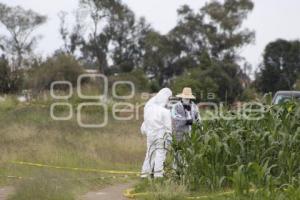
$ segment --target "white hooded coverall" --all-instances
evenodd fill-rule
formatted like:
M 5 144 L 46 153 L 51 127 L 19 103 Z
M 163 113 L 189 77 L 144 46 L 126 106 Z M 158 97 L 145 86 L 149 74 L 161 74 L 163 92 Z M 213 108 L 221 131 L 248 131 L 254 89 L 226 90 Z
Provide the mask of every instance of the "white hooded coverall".
M 170 135 L 172 131 L 172 127 L 171 116 L 170 110 L 166 109 L 165 107 L 168 102 L 169 97 L 171 97 L 172 93 L 170 89 L 164 88 L 158 92 L 158 94 L 151 98 L 146 104 L 144 110 L 144 121 L 141 128 L 141 132 L 147 136 L 147 148 L 146 157 L 142 168 L 142 172 L 141 177 L 147 177 L 151 175 L 154 170 L 154 177 L 163 177 L 164 171 L 164 162 L 166 158 L 166 154 L 167 152 L 165 144 L 167 143 L 167 135 Z

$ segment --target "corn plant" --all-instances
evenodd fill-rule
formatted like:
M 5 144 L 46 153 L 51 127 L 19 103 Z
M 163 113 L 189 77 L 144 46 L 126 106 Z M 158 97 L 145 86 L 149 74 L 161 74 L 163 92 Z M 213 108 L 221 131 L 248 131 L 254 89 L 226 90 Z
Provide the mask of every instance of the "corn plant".
M 198 191 L 202 189 L 217 190 L 229 188 L 235 189 L 237 193 L 247 194 L 254 189 L 265 189 L 270 191 L 287 186 L 299 187 L 300 173 L 300 105 L 295 102 L 288 102 L 281 105 L 266 105 L 264 116 L 261 120 L 245 120 L 237 118 L 229 121 L 222 119 L 209 121 L 205 121 L 200 124 L 194 125 L 193 129 L 190 133 L 186 133 L 185 141 L 173 141 L 171 151 L 171 157 L 168 169 L 171 178 L 185 185 L 189 190 Z

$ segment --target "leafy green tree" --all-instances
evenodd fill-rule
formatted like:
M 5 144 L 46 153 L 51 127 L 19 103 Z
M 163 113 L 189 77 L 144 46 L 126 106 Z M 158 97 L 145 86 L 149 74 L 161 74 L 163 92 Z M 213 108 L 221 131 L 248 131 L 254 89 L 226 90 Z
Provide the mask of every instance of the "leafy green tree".
M 63 41 L 63 47 L 59 50 L 61 51 L 71 55 L 74 56 L 75 52 L 83 42 L 83 38 L 82 36 L 84 33 L 84 27 L 82 23 L 81 22 L 81 15 L 78 9 L 75 13 L 75 24 L 71 30 L 68 29 L 69 24 L 67 22 L 68 18 L 68 13 L 63 11 L 61 11 L 58 15 L 60 22 L 60 24 L 59 33 Z
M 145 39 L 144 50 L 145 52 L 143 60 L 143 68 L 146 73 L 154 78 L 160 86 L 164 85 L 166 84 L 166 80 L 171 77 L 172 69 L 173 71 L 172 66 L 175 55 L 174 54 L 174 49 L 171 42 L 169 40 L 167 36 L 159 34 L 158 32 L 154 31 L 152 31 L 147 35 Z
M 13 7 L 6 6 L 5 4 L 0 3 L 0 23 L 5 27 L 8 32 L 10 36 L 2 35 L 2 42 L 1 46 L 4 52 L 16 59 L 16 68 L 22 67 L 24 56 L 29 54 L 32 52 L 35 45 L 39 37 L 35 36 L 32 36 L 33 31 L 38 27 L 46 22 L 46 17 L 35 12 L 31 10 L 26 10 L 19 6 Z
M 237 66 L 229 61 L 228 63 L 224 62 L 213 61 L 210 65 L 207 65 L 205 69 L 200 68 L 196 68 L 188 71 L 185 75 L 177 78 L 173 82 L 173 87 L 177 91 L 185 87 L 189 87 L 194 88 L 194 91 L 197 96 L 199 100 L 225 101 L 230 103 L 234 101 L 243 91 L 239 78 L 236 73 Z M 208 93 L 213 93 L 215 97 L 214 99 L 207 99 Z
M 118 71 L 123 72 L 131 72 L 135 68 L 137 68 L 141 66 L 142 49 L 143 41 L 147 34 L 150 30 L 150 26 L 146 22 L 144 18 L 137 20 L 134 13 L 124 4 L 118 11 L 118 15 L 112 15 L 109 19 L 109 24 L 106 29 L 106 33 L 110 36 L 110 44 L 109 54 L 113 62 L 112 68 Z
M 220 59 L 227 55 L 231 57 L 236 57 L 237 55 L 236 50 L 253 41 L 254 37 L 254 32 L 246 28 L 242 28 L 243 22 L 247 17 L 249 13 L 253 10 L 254 6 L 253 2 L 250 0 L 226 0 L 222 3 L 217 1 L 213 1 L 207 4 L 201 9 L 203 16 L 209 19 L 204 25 L 205 37 L 210 45 L 210 52 L 213 57 Z
M 185 5 L 178 9 L 178 18 L 179 18 L 177 26 L 171 30 L 168 36 L 171 40 L 176 45 L 179 50 L 178 55 L 183 62 L 181 67 L 183 72 L 185 68 L 194 68 L 199 66 L 201 56 L 207 54 L 207 50 L 206 49 L 208 46 L 207 42 L 204 37 L 204 32 L 203 17 L 201 12 L 195 13 L 189 6 Z
M 145 74 L 152 79 L 150 86 L 154 90 L 165 85 L 174 84 L 179 76 L 178 80 L 191 78 L 193 83 L 197 82 L 202 86 L 199 88 L 212 87 L 212 91 L 216 92 L 221 100 L 233 101 L 242 91 L 242 87 L 240 77 L 242 71 L 238 63 L 241 61 L 238 50 L 252 41 L 255 34 L 247 29 L 242 28 L 242 24 L 254 6 L 251 0 L 226 0 L 222 3 L 218 1 L 212 1 L 206 4 L 202 9 L 197 12 L 186 6 L 181 7 L 178 11 L 178 25 L 167 34 L 163 35 L 151 28 L 144 19 L 137 20 L 133 12 L 124 4 L 119 0 L 107 1 L 109 0 L 80 0 L 80 8 L 88 11 L 88 18 L 92 23 L 93 27 L 85 27 L 89 31 L 88 34 L 78 32 L 82 27 L 79 25 L 74 27 L 74 31 L 69 32 L 65 29 L 61 28 L 61 34 L 63 39 L 68 39 L 65 46 L 72 54 L 77 47 L 80 47 L 82 54 L 82 58 L 86 66 L 100 66 L 100 73 L 111 74 L 122 72 L 128 73 L 140 68 L 142 68 Z M 63 28 L 64 21 L 61 19 Z M 88 38 L 82 36 L 87 34 Z M 73 32 L 73 39 L 70 38 Z
M 170 36 L 181 45 L 179 45 L 181 50 L 180 55 L 182 61 L 184 57 L 191 62 L 182 63 L 186 71 L 190 68 L 200 68 L 195 73 L 197 73 L 196 79 L 201 83 L 204 77 L 210 77 L 216 84 L 218 89 L 217 94 L 221 100 L 225 100 L 231 102 L 235 100 L 237 96 L 241 94 L 242 90 L 241 79 L 240 81 L 241 68 L 238 63 L 242 60 L 239 54 L 239 49 L 253 41 L 254 37 L 254 32 L 242 28 L 242 24 L 248 15 L 253 9 L 254 5 L 251 0 L 225 0 L 224 2 L 214 1 L 209 2 L 198 12 L 196 12 L 186 5 L 182 7 L 178 10 L 179 20 L 178 25 L 171 31 Z
M 270 43 L 266 46 L 263 57 L 263 62 L 260 67 L 260 71 L 256 78 L 256 84 L 258 89 L 263 92 L 275 92 L 279 90 L 293 90 L 294 85 L 296 82 L 300 72 L 300 41 L 288 41 L 280 39 Z
M 80 0 L 80 5 L 81 9 L 83 9 L 88 12 L 89 19 L 92 23 L 92 27 L 90 27 L 90 31 L 88 34 L 88 40 L 83 39 L 81 50 L 84 58 L 88 60 L 91 64 L 95 63 L 99 68 L 100 73 L 104 73 L 107 71 L 108 65 L 107 57 L 109 40 L 110 40 L 110 36 L 106 34 L 105 29 L 100 27 L 100 24 L 103 23 L 105 24 L 108 20 L 109 16 L 111 16 L 117 8 L 117 7 L 121 6 L 119 0 Z M 96 63 L 94 62 L 96 58 Z
M 135 30 L 135 16 L 133 12 L 125 6 L 119 8 L 117 15 L 112 15 L 109 19 L 109 24 L 106 29 L 106 34 L 110 36 L 110 43 L 114 43 L 114 46 L 110 50 L 111 57 L 113 61 L 113 67 L 120 71 L 127 72 L 131 72 L 134 68 L 134 60 L 135 52 L 137 52 L 137 47 L 134 42 L 135 38 L 134 32 Z
M 67 14 L 64 12 L 60 13 L 59 17 L 61 22 L 60 29 L 60 34 L 64 42 L 63 51 L 73 55 L 76 50 L 80 49 L 82 54 L 80 58 L 88 67 L 99 68 L 100 73 L 109 74 L 120 72 L 131 72 L 133 69 L 142 67 L 142 50 L 143 41 L 151 27 L 146 22 L 144 18 L 137 20 L 134 13 L 124 4 L 119 0 L 80 0 L 80 6 L 75 16 L 76 22 L 71 31 L 67 28 L 66 19 Z M 86 16 L 85 16 L 80 13 L 86 13 Z

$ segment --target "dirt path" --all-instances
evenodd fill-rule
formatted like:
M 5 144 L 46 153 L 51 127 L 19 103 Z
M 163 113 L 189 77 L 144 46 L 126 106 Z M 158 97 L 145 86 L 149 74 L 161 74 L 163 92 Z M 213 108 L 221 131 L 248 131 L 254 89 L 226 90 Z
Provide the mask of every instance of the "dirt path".
M 123 197 L 123 191 L 127 189 L 132 187 L 135 184 L 131 182 L 132 183 L 120 184 L 116 185 L 105 188 L 105 189 L 93 192 L 90 192 L 84 195 L 81 199 L 84 200 L 127 200 L 127 198 Z M 1 198 L 0 200 L 2 200 Z
M 4 188 L 0 188 L 0 200 L 6 200 L 9 194 L 11 194 L 13 189 L 10 187 L 2 187 Z
M 95 192 L 90 192 L 81 197 L 80 200 L 128 200 L 127 198 L 123 197 L 123 193 L 125 189 L 131 188 L 134 184 L 134 182 L 129 182 L 131 183 L 120 184 L 114 185 Z M 11 187 L 2 187 L 4 188 L 0 188 L 0 200 L 7 200 L 8 195 L 12 193 L 13 192 L 13 188 Z

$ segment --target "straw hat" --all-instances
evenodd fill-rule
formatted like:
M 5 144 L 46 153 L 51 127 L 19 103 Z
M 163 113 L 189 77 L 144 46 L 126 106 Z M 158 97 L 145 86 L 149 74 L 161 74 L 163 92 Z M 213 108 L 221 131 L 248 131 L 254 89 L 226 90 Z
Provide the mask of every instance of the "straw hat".
M 185 87 L 182 92 L 181 94 L 176 95 L 176 97 L 188 99 L 196 99 L 196 98 L 192 93 L 192 89 L 188 87 Z

